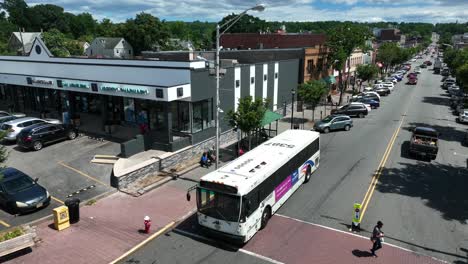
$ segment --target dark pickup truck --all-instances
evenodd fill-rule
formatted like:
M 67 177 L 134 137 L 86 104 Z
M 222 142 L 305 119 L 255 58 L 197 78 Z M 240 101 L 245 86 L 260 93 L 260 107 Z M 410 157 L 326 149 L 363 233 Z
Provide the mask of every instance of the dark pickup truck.
M 426 157 L 431 160 L 435 159 L 437 155 L 438 149 L 438 141 L 439 133 L 435 129 L 428 127 L 417 127 L 413 129 L 412 136 L 410 141 L 409 152 L 410 155 L 417 155 L 422 157 Z

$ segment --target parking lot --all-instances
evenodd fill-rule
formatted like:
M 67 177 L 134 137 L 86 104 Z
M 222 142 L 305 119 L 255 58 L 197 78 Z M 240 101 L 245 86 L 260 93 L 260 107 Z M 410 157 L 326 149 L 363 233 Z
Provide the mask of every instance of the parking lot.
M 84 135 L 72 140 L 68 140 L 56 143 L 45 147 L 39 151 L 27 151 L 13 144 L 6 144 L 9 154 L 6 166 L 15 168 L 22 171 L 27 174 L 32 178 L 39 178 L 39 184 L 46 188 L 52 196 L 51 204 L 47 207 L 28 214 L 15 216 L 9 213 L 4 210 L 0 210 L 0 231 L 14 226 L 30 222 L 52 214 L 52 209 L 62 205 L 66 199 L 71 197 L 78 198 L 83 202 L 116 190 L 110 186 L 110 177 L 112 169 L 112 165 L 90 163 L 95 154 L 118 155 L 120 152 L 120 147 L 118 143 L 95 140 Z

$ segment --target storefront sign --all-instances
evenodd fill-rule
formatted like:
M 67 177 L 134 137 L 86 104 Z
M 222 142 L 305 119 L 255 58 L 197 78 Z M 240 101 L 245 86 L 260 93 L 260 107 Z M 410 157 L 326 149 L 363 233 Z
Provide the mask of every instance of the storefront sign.
M 27 83 L 31 85 L 51 86 L 55 83 L 53 81 L 52 79 L 48 79 L 27 77 Z
M 86 89 L 90 89 L 91 86 L 89 82 L 77 81 L 61 80 L 62 87 L 67 88 L 77 88 Z
M 104 83 L 100 85 L 100 89 L 101 91 L 112 92 L 117 92 L 131 94 L 145 95 L 149 94 L 149 91 L 147 87 L 136 86 L 113 84 Z

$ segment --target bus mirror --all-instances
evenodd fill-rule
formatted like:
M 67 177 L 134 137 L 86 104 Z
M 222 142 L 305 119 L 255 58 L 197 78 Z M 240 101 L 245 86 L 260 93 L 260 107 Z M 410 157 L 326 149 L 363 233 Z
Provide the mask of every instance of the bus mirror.
M 187 201 L 190 201 L 191 200 L 191 196 L 189 192 L 187 192 L 186 197 Z

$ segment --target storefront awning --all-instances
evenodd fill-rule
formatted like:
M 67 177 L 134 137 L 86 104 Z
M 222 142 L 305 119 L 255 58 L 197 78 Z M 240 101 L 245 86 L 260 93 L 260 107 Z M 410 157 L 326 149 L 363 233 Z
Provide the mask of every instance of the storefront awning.
M 265 113 L 263 118 L 261 124 L 262 127 L 280 119 L 284 117 L 283 116 L 275 112 L 268 110 Z
M 336 82 L 335 76 L 328 76 L 321 79 L 326 82 L 328 84 L 335 84 Z

